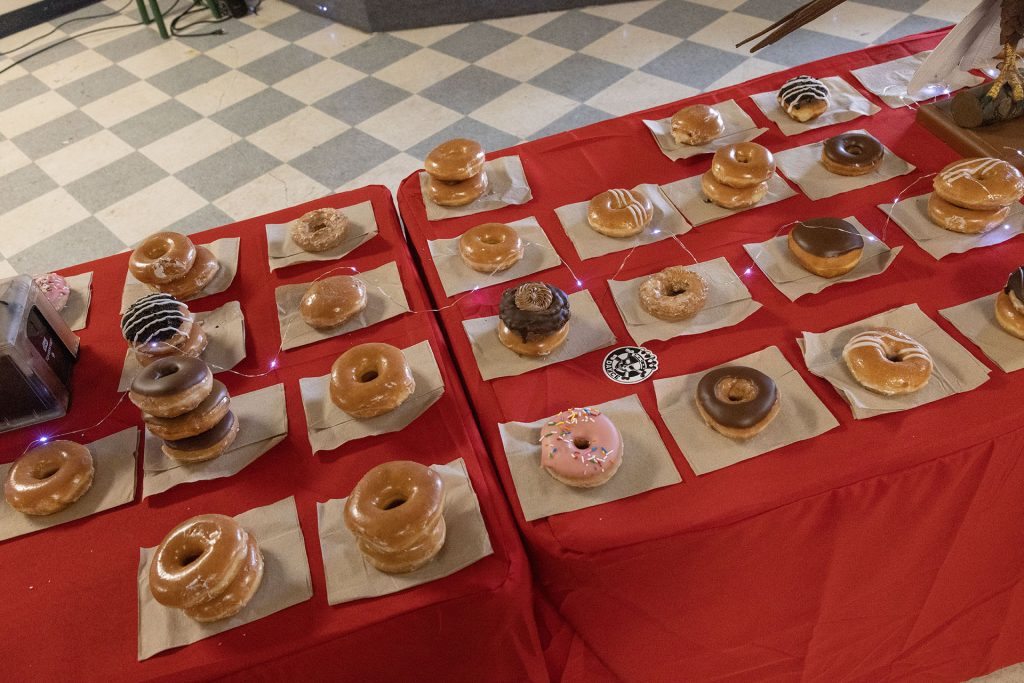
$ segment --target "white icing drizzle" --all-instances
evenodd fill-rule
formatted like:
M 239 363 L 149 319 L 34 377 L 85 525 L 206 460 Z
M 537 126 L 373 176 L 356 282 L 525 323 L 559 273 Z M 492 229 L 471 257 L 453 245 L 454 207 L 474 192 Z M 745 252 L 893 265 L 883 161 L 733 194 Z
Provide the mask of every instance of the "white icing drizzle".
M 123 332 L 127 335 L 130 331 L 134 331 L 135 338 L 130 340 L 134 343 L 147 343 L 152 340 L 169 337 L 180 330 L 184 322 L 188 321 L 188 316 L 182 311 L 183 305 L 171 296 L 164 294 L 153 294 L 142 298 L 130 307 L 123 318 L 121 324 Z M 171 303 L 177 303 L 178 307 L 172 310 L 167 310 L 166 306 Z M 153 331 L 149 329 L 152 324 L 161 325 Z M 164 310 L 150 310 L 158 307 Z M 142 332 L 146 333 L 143 339 Z
M 648 217 L 646 210 L 642 203 L 638 202 L 628 190 L 620 189 L 612 189 L 608 191 L 612 194 L 613 199 L 612 204 L 612 209 L 625 209 L 629 211 L 633 220 L 638 224 L 645 223 Z
M 924 360 L 930 365 L 934 365 L 931 356 L 923 346 L 914 341 L 877 330 L 868 330 L 853 337 L 846 345 L 843 350 L 844 359 L 851 352 L 859 348 L 874 348 L 884 357 L 889 355 L 886 350 L 886 342 L 902 346 L 894 354 L 901 361 L 919 358 Z
M 1003 162 L 1001 160 L 992 158 L 982 158 L 978 159 L 969 159 L 954 163 L 939 173 L 939 179 L 946 183 L 951 184 L 959 180 L 968 179 L 974 179 L 984 174 Z
M 778 96 L 780 103 L 788 113 L 792 113 L 793 109 L 799 105 L 801 101 L 806 99 L 815 100 L 826 100 L 829 95 L 829 90 L 821 81 L 809 76 L 797 76 L 783 84 L 779 91 Z

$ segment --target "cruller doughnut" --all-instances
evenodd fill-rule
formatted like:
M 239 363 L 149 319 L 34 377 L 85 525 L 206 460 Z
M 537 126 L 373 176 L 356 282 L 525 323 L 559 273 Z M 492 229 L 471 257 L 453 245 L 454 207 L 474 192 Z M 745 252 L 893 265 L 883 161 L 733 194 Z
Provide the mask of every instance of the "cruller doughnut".
M 145 413 L 158 417 L 169 418 L 177 417 L 196 408 L 211 392 L 213 380 L 212 373 L 206 363 L 196 358 L 182 357 L 167 357 L 156 360 L 137 374 L 131 385 L 129 392 L 129 399 Z
M 995 310 L 997 321 L 1004 330 L 1020 339 L 1024 339 L 1024 265 L 1014 270 L 1009 276 L 1005 287 L 997 296 L 995 304 Z
M 387 343 L 366 343 L 352 347 L 337 358 L 332 367 L 330 386 L 330 397 L 338 408 L 355 418 L 370 418 L 392 411 L 401 405 L 415 391 L 415 383 L 410 366 L 401 350 Z
M 864 238 L 850 222 L 836 218 L 817 218 L 800 221 L 791 229 L 787 240 L 790 251 L 801 266 L 806 270 L 821 277 L 832 278 L 848 273 L 859 263 L 863 252 Z
M 602 485 L 614 476 L 622 463 L 623 445 L 620 433 L 612 421 L 604 414 L 594 408 L 572 408 L 560 413 L 542 427 L 540 465 L 547 473 L 559 482 L 573 487 L 590 488 Z
M 4 495 L 11 507 L 24 514 L 40 516 L 54 514 L 68 507 L 82 497 L 92 485 L 94 476 L 94 463 L 92 455 L 88 448 L 80 444 L 64 440 L 56 440 L 33 448 L 16 460 L 10 467 L 4 485 Z
M 852 337 L 843 348 L 842 357 L 854 378 L 862 385 L 870 390 L 886 395 L 906 394 L 917 391 L 926 385 L 933 371 L 933 361 L 927 350 L 918 342 L 905 333 L 889 327 L 869 328 Z
M 653 205 L 648 197 L 642 192 L 624 189 L 611 189 L 597 195 L 590 200 L 588 207 L 588 223 L 595 231 L 606 236 L 619 238 L 631 236 L 641 233 L 651 222 L 654 215 Z
M 485 223 L 469 229 L 459 239 L 460 256 L 467 266 L 478 272 L 493 273 L 504 271 L 511 267 L 523 257 L 525 246 L 517 231 L 508 225 L 500 223 Z
M 699 273 L 688 270 L 682 266 L 671 266 L 652 275 L 639 286 L 639 298 L 641 307 L 652 316 L 667 321 L 678 321 L 690 318 L 697 314 L 706 303 L 708 287 L 706 281 Z
M 129 268 L 133 276 L 141 283 L 151 285 L 170 282 L 184 276 L 193 266 L 196 256 L 196 249 L 189 238 L 179 233 L 164 231 L 152 235 L 143 240 L 132 252 L 129 262 Z
M 749 439 L 761 431 L 777 416 L 780 406 L 778 389 L 773 379 L 761 371 L 746 366 L 727 366 L 712 370 L 704 375 L 698 383 L 696 398 L 698 411 L 709 426 L 725 436 L 735 439 Z

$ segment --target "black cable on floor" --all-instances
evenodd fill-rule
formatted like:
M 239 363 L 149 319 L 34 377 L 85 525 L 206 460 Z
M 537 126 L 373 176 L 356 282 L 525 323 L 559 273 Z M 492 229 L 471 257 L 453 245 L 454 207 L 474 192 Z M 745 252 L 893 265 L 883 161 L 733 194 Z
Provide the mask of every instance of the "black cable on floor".
M 224 31 L 220 29 L 206 32 L 185 34 L 180 32 L 191 27 L 202 24 L 219 24 L 232 18 L 228 13 L 218 19 L 212 19 L 198 20 L 182 26 L 178 26 L 178 22 L 188 15 L 207 8 L 203 4 L 202 0 L 192 0 L 192 5 L 171 21 L 170 26 L 170 32 L 172 36 L 184 38 L 209 36 L 214 35 L 224 35 Z
M 50 31 L 34 38 L 23 44 L 15 48 L 0 53 L 0 55 L 10 54 L 19 51 L 36 42 L 51 35 L 56 32 L 65 25 L 79 21 L 102 18 L 118 15 L 128 7 L 134 0 L 128 0 L 122 7 L 107 13 L 74 18 L 65 21 L 58 24 Z

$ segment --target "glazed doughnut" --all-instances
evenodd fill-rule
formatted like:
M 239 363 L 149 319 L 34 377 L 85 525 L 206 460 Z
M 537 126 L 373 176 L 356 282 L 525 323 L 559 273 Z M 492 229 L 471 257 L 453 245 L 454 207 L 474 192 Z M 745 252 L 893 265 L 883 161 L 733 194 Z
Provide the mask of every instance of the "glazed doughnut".
M 157 233 L 145 239 L 135 248 L 130 257 L 129 268 L 133 276 L 141 283 L 151 285 L 169 282 L 183 277 L 193 266 L 196 256 L 196 249 L 189 238 L 179 233 L 165 231 Z
M 802 75 L 790 79 L 783 84 L 777 95 L 777 100 L 780 106 L 792 119 L 802 122 L 806 122 L 817 118 L 829 108 L 829 91 L 827 86 L 819 80 L 810 76 Z
M 313 282 L 305 292 L 300 302 L 300 315 L 307 324 L 316 329 L 325 329 L 341 325 L 366 308 L 367 302 L 366 286 L 360 279 L 343 275 L 330 277 Z
M 49 273 L 33 277 L 33 282 L 42 293 L 44 297 L 58 313 L 65 308 L 70 296 L 70 288 L 63 277 L 54 273 Z
M 211 600 L 183 610 L 187 616 L 200 623 L 206 623 L 221 620 L 235 615 L 249 602 L 260 586 L 264 571 L 264 558 L 258 546 L 250 533 L 245 559 L 241 569 L 235 578 L 221 594 Z
M 859 176 L 870 172 L 875 169 L 881 164 L 884 154 L 884 148 L 877 139 L 867 133 L 843 133 L 826 140 L 823 144 L 821 162 L 827 170 L 838 175 L 851 176 Z
M 791 229 L 787 240 L 790 251 L 801 266 L 806 270 L 821 277 L 831 278 L 840 276 L 849 272 L 859 263 L 863 252 L 864 238 L 850 222 L 834 218 L 817 218 L 800 221 Z
M 698 273 L 688 270 L 681 266 L 671 266 L 651 276 L 640 285 L 639 296 L 641 307 L 652 316 L 667 321 L 678 321 L 690 318 L 702 309 L 706 302 L 708 288 L 705 279 Z
M 701 188 L 706 198 L 718 206 L 729 209 L 738 209 L 747 208 L 760 202 L 767 195 L 768 183 L 764 182 L 754 186 L 740 189 L 723 184 L 715 178 L 712 171 L 707 171 L 701 177 Z
M 480 144 L 472 140 L 459 138 L 447 141 L 434 148 L 426 157 L 424 166 L 427 173 L 432 177 L 442 181 L 463 181 L 482 173 L 485 160 L 485 153 Z
M 171 295 L 179 299 L 188 299 L 197 296 L 210 284 L 220 269 L 220 265 L 212 251 L 204 246 L 197 246 L 194 266 L 182 277 L 173 281 L 151 285 L 151 289 Z
M 622 463 L 623 445 L 620 433 L 612 421 L 600 411 L 590 408 L 572 408 L 560 413 L 542 427 L 540 465 L 552 477 L 565 485 L 582 488 L 592 488 L 603 484 L 612 478 Z
M 539 282 L 529 282 L 507 289 L 503 292 L 499 307 L 498 337 L 502 344 L 521 355 L 528 356 L 539 356 L 548 355 L 561 345 L 567 337 L 571 314 L 567 297 L 564 291 L 554 286 Z
M 523 257 L 525 246 L 518 233 L 514 228 L 502 223 L 484 223 L 468 230 L 459 238 L 459 249 L 462 260 L 469 267 L 477 272 L 494 273 L 504 271 L 511 267 Z
M 393 461 L 380 464 L 368 471 L 356 485 L 345 504 L 344 519 L 346 525 L 356 539 L 357 546 L 369 563 L 380 571 L 394 574 L 411 572 L 429 563 L 442 548 L 446 538 L 446 527 L 444 517 L 445 489 L 443 479 L 432 469 L 411 461 Z
M 1024 265 L 1011 272 L 1004 290 L 997 295 L 995 306 L 996 318 L 1001 327 L 1010 334 L 1024 340 Z
M 394 346 L 383 343 L 364 343 L 351 348 L 338 357 L 332 366 L 330 386 L 330 396 L 335 405 L 347 414 L 357 418 L 369 418 L 389 412 L 400 406 L 416 390 L 412 371 L 402 351 Z
M 214 428 L 228 414 L 230 403 L 230 396 L 224 384 L 214 378 L 210 394 L 194 409 L 173 418 L 163 418 L 143 413 L 143 419 L 149 431 L 159 438 L 167 440 L 179 440 L 198 435 Z
M 756 369 L 742 366 L 728 366 L 713 370 L 705 374 L 698 383 L 696 398 L 698 411 L 709 426 L 725 436 L 735 439 L 748 439 L 762 431 L 777 415 L 780 407 L 778 387 L 772 378 Z
M 4 485 L 4 495 L 11 507 L 24 514 L 38 516 L 54 514 L 66 508 L 81 498 L 92 486 L 94 475 L 94 464 L 92 455 L 88 448 L 80 444 L 64 440 L 57 440 L 34 447 L 11 464 Z
M 884 395 L 905 394 L 915 392 L 927 384 L 933 369 L 933 362 L 927 350 L 913 338 L 893 328 L 879 327 L 866 330 L 852 337 L 843 348 L 842 357 L 854 378 L 862 385 L 868 389 Z
M 718 149 L 714 154 L 710 170 L 715 180 L 732 188 L 742 189 L 756 187 L 768 181 L 775 172 L 775 161 L 771 151 L 756 142 L 740 142 Z
M 1010 207 L 1006 206 L 995 210 L 978 210 L 966 209 L 951 203 L 941 198 L 937 193 L 933 192 L 929 197 L 927 209 L 929 219 L 935 224 L 941 228 L 955 232 L 967 234 L 979 234 L 990 230 L 1002 224 L 1009 215 Z
M 978 211 L 995 210 L 1018 202 L 1024 194 L 1024 177 L 1019 170 L 1004 160 L 993 158 L 968 158 L 947 165 L 933 180 L 933 189 L 940 197 L 948 202 L 961 207 Z
M 168 457 L 176 461 L 193 463 L 207 461 L 220 456 L 235 442 L 239 429 L 239 423 L 232 411 L 228 410 L 222 419 L 214 425 L 211 429 L 193 436 L 175 440 L 165 440 L 162 446 L 163 453 Z
M 304 251 L 312 253 L 319 253 L 336 247 L 343 241 L 348 229 L 349 221 L 346 215 L 337 209 L 327 207 L 312 210 L 291 223 L 289 233 L 292 240 L 298 247 Z
M 683 108 L 671 118 L 671 129 L 674 140 L 679 144 L 694 145 L 703 145 L 719 137 L 724 132 L 724 122 L 720 113 L 715 107 L 703 104 L 697 104 Z
M 158 417 L 177 417 L 196 408 L 212 391 L 213 376 L 208 366 L 199 359 L 184 357 L 168 357 L 158 359 L 139 372 L 132 383 L 129 392 L 129 399 L 145 413 Z
M 649 198 L 641 192 L 623 189 L 611 189 L 597 195 L 590 200 L 588 207 L 588 222 L 591 228 L 603 235 L 618 238 L 632 236 L 640 233 L 651 223 L 654 213 L 652 204 Z
M 428 181 L 428 194 L 431 201 L 440 206 L 464 206 L 476 200 L 486 191 L 488 184 L 486 171 L 460 181 L 443 181 L 431 176 Z

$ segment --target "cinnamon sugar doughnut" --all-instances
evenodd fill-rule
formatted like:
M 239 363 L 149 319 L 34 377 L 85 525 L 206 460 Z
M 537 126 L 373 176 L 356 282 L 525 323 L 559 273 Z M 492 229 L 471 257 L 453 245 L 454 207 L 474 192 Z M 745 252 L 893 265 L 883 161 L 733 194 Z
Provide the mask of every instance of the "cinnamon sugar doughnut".
M 688 270 L 681 266 L 671 266 L 651 276 L 640 285 L 639 297 L 641 306 L 646 312 L 659 319 L 669 321 L 678 321 L 690 318 L 697 314 L 706 303 L 708 286 L 704 278 L 698 273 Z
M 299 248 L 306 252 L 317 253 L 329 250 L 337 246 L 344 240 L 349 224 L 347 216 L 339 210 L 328 207 L 311 210 L 291 223 L 289 233 L 292 240 Z
M 4 495 L 11 507 L 24 514 L 38 516 L 54 514 L 66 508 L 81 498 L 92 486 L 94 475 L 94 464 L 92 455 L 88 448 L 80 444 L 64 440 L 56 440 L 33 448 L 16 460 L 10 467 L 4 485 Z

